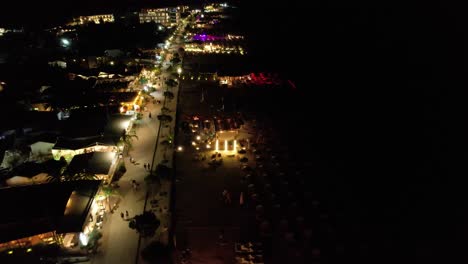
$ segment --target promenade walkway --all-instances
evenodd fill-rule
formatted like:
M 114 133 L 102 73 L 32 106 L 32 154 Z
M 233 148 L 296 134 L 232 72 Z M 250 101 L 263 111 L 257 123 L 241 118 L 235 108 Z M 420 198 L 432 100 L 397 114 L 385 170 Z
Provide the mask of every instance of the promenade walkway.
M 134 139 L 133 144 L 133 150 L 130 150 L 129 155 L 135 159 L 135 163 L 131 163 L 129 157 L 125 157 L 124 160 L 127 171 L 118 181 L 119 188 L 117 188 L 119 195 L 111 198 L 113 202 L 119 201 L 114 213 L 107 214 L 102 232 L 103 236 L 98 253 L 92 258 L 91 262 L 96 264 L 135 263 L 138 247 L 138 243 L 139 235 L 133 230 L 128 227 L 129 222 L 128 219 L 122 219 L 120 213 L 128 211 L 130 218 L 143 212 L 147 189 L 144 178 L 149 172 L 144 169 L 143 164 L 150 162 L 155 148 L 157 131 L 159 127 L 159 122 L 156 117 L 160 110 L 160 105 L 149 103 L 147 107 L 148 112 L 144 113 L 143 119 L 138 121 L 136 128 L 136 133 L 139 139 Z M 132 187 L 132 180 L 139 182 L 139 188 L 135 191 Z M 152 114 L 153 118 L 147 117 L 150 111 Z
M 177 104 L 178 87 L 168 89 L 174 93 L 174 99 L 164 99 L 162 92 L 156 93 L 157 100 L 162 100 L 163 104 L 155 104 L 152 99 L 146 106 L 146 110 L 143 114 L 143 119 L 138 121 L 136 128 L 136 134 L 138 138 L 133 141 L 133 148 L 128 155 L 135 159 L 135 163 L 130 162 L 130 157 L 125 157 L 124 159 L 127 170 L 118 182 L 120 196 L 111 197 L 113 201 L 119 201 L 118 206 L 113 214 L 108 214 L 102 231 L 103 235 L 99 251 L 91 260 L 92 264 L 137 263 L 146 263 L 141 257 L 141 251 L 152 241 L 159 241 L 166 245 L 170 242 L 169 233 L 172 216 L 170 210 L 172 184 L 170 179 L 162 179 L 160 184 L 147 186 L 144 179 L 150 172 L 144 168 L 144 163 L 150 163 L 153 172 L 158 164 L 162 163 L 169 167 L 173 166 L 172 160 L 174 148 L 170 146 L 164 146 L 160 144 L 169 134 L 174 134 Z M 143 238 L 135 231 L 128 227 L 129 221 L 128 217 L 121 218 L 121 213 L 128 211 L 130 218 L 149 210 L 154 212 L 161 223 L 154 236 L 150 238 Z M 161 112 L 163 105 L 171 111 L 167 114 L 172 115 L 172 122 L 160 124 L 157 117 Z M 172 78 L 164 69 L 160 75 L 162 80 Z M 132 189 L 132 179 L 140 184 L 137 190 Z M 153 207 L 149 201 L 155 199 L 159 200 L 158 207 Z M 173 45 L 171 49 L 177 49 L 178 45 Z M 153 118 L 148 118 L 150 113 Z

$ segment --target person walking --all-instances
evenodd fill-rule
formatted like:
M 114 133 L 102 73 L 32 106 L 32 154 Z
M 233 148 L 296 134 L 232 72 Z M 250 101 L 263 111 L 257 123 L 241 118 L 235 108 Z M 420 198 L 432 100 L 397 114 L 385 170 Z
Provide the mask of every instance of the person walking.
M 144 165 L 145 171 L 147 168 L 147 164 L 145 162 Z
M 127 210 L 125 212 L 126 217 L 128 218 L 129 216 L 129 214 Z
M 149 114 L 149 118 L 151 119 L 152 118 L 151 111 Z
M 222 193 L 224 203 L 227 203 L 227 194 L 228 192 L 225 188 Z
M 222 245 L 225 243 L 224 234 L 224 230 L 225 229 L 221 228 L 219 234 L 219 238 L 218 236 L 219 240 L 219 244 Z
M 121 218 L 124 219 L 124 214 L 125 213 L 121 212 Z
M 226 202 L 227 204 L 231 204 L 232 203 L 231 196 L 230 192 L 227 192 L 226 197 Z

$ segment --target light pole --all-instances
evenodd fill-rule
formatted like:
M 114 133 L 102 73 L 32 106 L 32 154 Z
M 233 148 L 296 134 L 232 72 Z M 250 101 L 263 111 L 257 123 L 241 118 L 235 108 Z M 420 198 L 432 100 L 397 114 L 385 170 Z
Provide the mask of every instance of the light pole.
M 179 78 L 180 80 L 180 76 L 182 72 L 182 68 L 180 67 L 178 67 L 177 70 L 178 76 L 179 74 Z

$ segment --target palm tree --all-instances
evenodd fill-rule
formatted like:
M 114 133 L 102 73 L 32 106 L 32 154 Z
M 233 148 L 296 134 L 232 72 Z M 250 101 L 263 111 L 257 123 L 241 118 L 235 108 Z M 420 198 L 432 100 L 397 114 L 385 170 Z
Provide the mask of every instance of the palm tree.
M 105 198 L 107 201 L 107 203 L 109 211 L 111 211 L 110 204 L 110 197 L 114 195 L 119 195 L 120 197 L 120 193 L 117 190 L 113 188 L 109 185 L 105 185 L 101 187 L 100 196 Z
M 156 173 L 152 171 L 144 178 L 144 180 L 150 188 L 149 190 L 151 190 L 151 193 L 157 193 L 157 189 L 156 188 L 160 183 L 160 179 L 156 174 Z
M 165 114 L 161 114 L 157 116 L 158 120 L 160 120 L 162 122 L 170 122 L 172 121 L 172 117 L 169 115 Z
M 120 139 L 120 141 L 119 143 L 124 145 L 124 149 L 126 149 L 131 150 L 133 146 L 132 144 L 132 140 L 135 139 L 139 140 L 138 139 L 138 136 L 136 135 L 134 131 L 132 131 L 128 133 L 123 133 Z
M 87 172 L 84 168 L 81 172 L 73 174 L 74 175 L 62 175 L 61 180 L 64 181 L 69 181 L 86 180 L 99 180 L 99 178 L 93 173 Z
M 165 91 L 163 94 L 164 96 L 170 100 L 172 100 L 174 98 L 174 94 L 173 93 L 169 91 Z
M 140 215 L 136 215 L 129 223 L 129 228 L 134 229 L 141 235 L 144 237 L 150 237 L 154 235 L 161 222 L 160 221 L 153 212 L 149 211 L 145 211 Z
M 168 79 L 165 83 L 168 87 L 172 87 L 171 88 L 176 86 L 178 84 L 177 81 L 176 81 L 173 79 Z
M 168 108 L 164 106 L 164 107 L 161 108 L 161 112 L 164 114 L 167 114 L 171 112 L 172 111 Z

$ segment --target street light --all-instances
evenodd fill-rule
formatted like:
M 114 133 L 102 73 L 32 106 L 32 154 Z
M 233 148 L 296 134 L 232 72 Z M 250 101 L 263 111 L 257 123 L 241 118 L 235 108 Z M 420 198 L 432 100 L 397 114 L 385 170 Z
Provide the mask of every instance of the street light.
M 66 48 L 70 46 L 71 45 L 71 41 L 69 39 L 63 38 L 59 41 L 61 41 L 62 47 Z
M 177 68 L 177 72 L 179 76 L 180 79 L 180 73 L 181 75 L 182 71 L 181 67 L 179 67 Z

